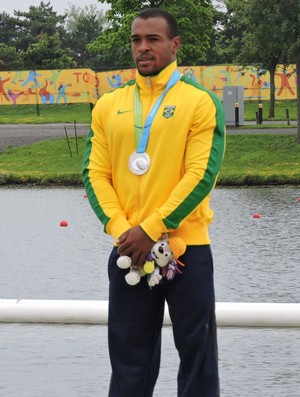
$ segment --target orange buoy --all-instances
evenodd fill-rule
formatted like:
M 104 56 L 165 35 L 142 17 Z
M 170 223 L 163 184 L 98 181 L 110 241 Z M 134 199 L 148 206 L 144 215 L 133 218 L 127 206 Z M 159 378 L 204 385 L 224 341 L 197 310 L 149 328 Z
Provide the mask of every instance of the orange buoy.
M 253 216 L 254 219 L 257 219 L 261 217 L 259 213 L 254 213 Z
M 66 220 L 62 220 L 60 223 L 60 226 L 63 227 L 67 227 L 68 226 L 68 222 Z

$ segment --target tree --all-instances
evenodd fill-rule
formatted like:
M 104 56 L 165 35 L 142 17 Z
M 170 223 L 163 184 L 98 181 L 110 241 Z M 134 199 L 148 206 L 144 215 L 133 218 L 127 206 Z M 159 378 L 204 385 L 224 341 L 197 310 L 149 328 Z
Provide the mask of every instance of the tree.
M 217 0 L 215 0 L 214 3 L 213 15 L 214 27 L 211 33 L 210 38 L 210 45 L 206 55 L 206 64 L 212 65 L 219 64 L 230 64 L 237 54 L 238 53 L 237 44 L 241 36 L 239 32 L 238 36 L 230 30 L 232 25 L 233 27 L 233 23 L 227 23 L 226 19 L 227 13 L 226 15 L 221 5 L 217 3 Z M 226 31 L 229 27 L 229 32 Z
M 297 142 L 300 143 L 300 75 L 299 77 L 300 69 L 300 25 L 299 16 L 300 8 L 298 0 L 286 0 L 283 2 L 279 3 L 279 11 L 283 18 L 284 29 L 286 33 L 285 51 L 288 57 L 287 63 L 296 63 L 297 88 L 297 121 L 298 119 L 297 128 Z
M 244 66 L 254 65 L 260 70 L 270 71 L 270 100 L 269 117 L 274 117 L 275 107 L 275 75 L 276 69 L 279 63 L 287 64 L 290 57 L 288 56 L 287 49 L 292 43 L 291 29 L 295 29 L 295 22 L 292 28 L 289 24 L 287 17 L 282 11 L 282 6 L 286 7 L 288 3 L 281 0 L 249 0 L 245 1 L 241 0 L 224 0 L 227 10 L 227 21 L 233 21 L 232 30 L 236 24 L 239 31 L 243 31 L 243 35 L 239 45 L 239 53 L 234 60 Z M 289 0 L 289 14 L 298 15 L 298 0 Z
M 67 39 L 67 44 L 70 48 L 79 67 L 91 67 L 95 65 L 95 58 L 94 54 L 88 51 L 87 46 L 98 38 L 106 24 L 106 19 L 102 10 L 98 10 L 96 6 L 91 4 L 82 8 L 71 5 L 67 13 L 66 23 Z
M 226 9 L 224 6 L 224 1 L 220 0 L 214 0 L 215 7 L 214 14 L 214 31 L 211 37 L 211 44 L 208 53 L 208 59 L 210 59 L 210 64 L 217 64 L 215 63 L 223 64 L 234 63 L 238 55 L 241 51 L 242 44 L 243 30 L 239 22 L 237 13 L 235 11 L 235 6 L 232 10 L 230 2 L 226 2 Z
M 22 53 L 18 52 L 17 51 L 15 47 L 0 43 L 0 70 L 7 71 L 12 70 L 16 70 L 21 68 L 23 64 L 23 60 Z
M 15 19 L 5 12 L 0 13 L 0 29 L 1 33 L 0 38 L 0 70 L 12 70 L 17 69 L 23 65 L 22 57 L 22 52 L 18 51 L 17 50 L 14 45 L 17 39 L 17 36 L 15 26 Z
M 110 68 L 132 67 L 133 65 L 131 57 L 130 42 L 129 38 L 131 25 L 134 18 L 139 11 L 152 7 L 160 7 L 172 13 L 177 19 L 182 40 L 182 47 L 178 55 L 178 60 L 179 64 L 188 65 L 195 65 L 204 62 L 209 44 L 213 24 L 212 13 L 213 8 L 210 0 L 188 0 L 184 1 L 178 0 L 154 0 L 150 1 L 124 0 L 99 0 L 100 4 L 105 2 L 111 5 L 111 9 L 106 12 L 106 17 L 109 23 L 109 27 L 102 33 L 105 33 L 92 43 L 88 48 L 96 54 L 101 54 L 100 59 Z M 112 64 L 106 64 L 109 60 Z
M 66 16 L 58 16 L 49 2 L 45 4 L 42 0 L 38 7 L 30 6 L 28 12 L 14 11 L 15 21 L 16 22 L 15 27 L 18 38 L 16 44 L 16 48 L 20 50 L 26 51 L 31 44 L 38 42 L 41 34 L 46 34 L 50 37 L 58 32 L 62 40 L 65 34 L 64 23 Z
M 15 29 L 16 22 L 15 18 L 11 17 L 8 13 L 4 12 L 0 13 L 0 33 L 1 31 L 0 39 L 0 43 L 11 45 L 16 41 L 17 36 L 16 27 Z
M 28 69 L 34 70 L 39 69 L 63 69 L 72 68 L 76 67 L 76 63 L 68 50 L 62 49 L 60 37 L 58 32 L 50 36 L 44 33 L 38 36 L 38 41 L 30 45 L 24 55 L 24 61 Z
M 65 15 L 61 16 L 56 13 L 50 5 L 50 2 L 46 3 L 42 1 L 38 7 L 30 6 L 28 12 L 14 11 L 15 27 L 17 34 L 17 39 L 15 45 L 17 50 L 26 52 L 31 45 L 36 44 L 46 35 L 53 38 L 54 41 L 57 40 L 55 35 L 58 33 L 60 39 L 60 43 L 63 48 L 65 33 L 64 25 L 66 16 Z M 23 65 L 27 68 L 29 66 Z

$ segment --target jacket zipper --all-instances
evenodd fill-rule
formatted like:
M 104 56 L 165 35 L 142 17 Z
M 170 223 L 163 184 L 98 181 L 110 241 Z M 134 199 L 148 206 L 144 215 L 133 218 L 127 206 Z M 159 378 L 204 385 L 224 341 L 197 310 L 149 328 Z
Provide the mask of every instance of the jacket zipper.
M 151 98 L 149 102 L 148 109 L 147 107 L 145 114 L 143 110 L 143 122 L 144 124 L 151 109 L 151 105 L 153 96 L 153 87 L 151 83 L 151 77 L 149 76 L 147 76 L 147 88 L 148 86 L 151 90 Z M 140 213 L 140 209 L 142 205 L 140 197 L 140 194 L 137 193 L 140 191 L 141 178 L 140 180 L 139 176 L 136 185 L 136 195 L 137 199 L 136 203 L 137 207 L 137 212 L 136 214 Z

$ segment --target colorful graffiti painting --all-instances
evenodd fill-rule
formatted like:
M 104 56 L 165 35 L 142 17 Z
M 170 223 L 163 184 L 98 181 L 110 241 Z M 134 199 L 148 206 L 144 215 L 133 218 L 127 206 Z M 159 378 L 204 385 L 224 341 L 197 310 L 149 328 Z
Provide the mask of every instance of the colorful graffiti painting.
M 21 71 L 0 72 L 0 105 L 79 103 L 95 103 L 101 95 L 112 90 L 135 78 L 135 68 L 115 71 L 97 72 L 89 69 Z M 244 86 L 245 99 L 258 100 L 268 100 L 270 95 L 270 78 L 268 73 L 250 66 L 246 69 L 233 65 L 218 65 L 216 66 L 195 66 L 179 67 L 179 71 L 188 78 L 198 82 L 208 89 L 214 92 L 222 99 L 224 86 Z M 275 95 L 277 100 L 296 99 L 296 88 L 297 72 L 294 64 L 286 68 L 279 66 L 275 76 Z

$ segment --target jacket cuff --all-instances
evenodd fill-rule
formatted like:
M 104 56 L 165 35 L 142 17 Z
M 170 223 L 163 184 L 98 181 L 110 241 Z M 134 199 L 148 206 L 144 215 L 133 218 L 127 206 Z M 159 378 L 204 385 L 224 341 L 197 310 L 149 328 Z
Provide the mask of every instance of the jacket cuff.
M 159 218 L 157 214 L 154 214 L 144 220 L 140 225 L 140 226 L 152 241 L 156 242 L 160 239 L 162 234 L 170 232 L 172 230 L 167 228 L 161 218 Z
M 106 226 L 106 233 L 110 235 L 116 240 L 126 231 L 132 227 L 123 214 L 118 214 L 118 215 L 114 217 L 110 220 Z

